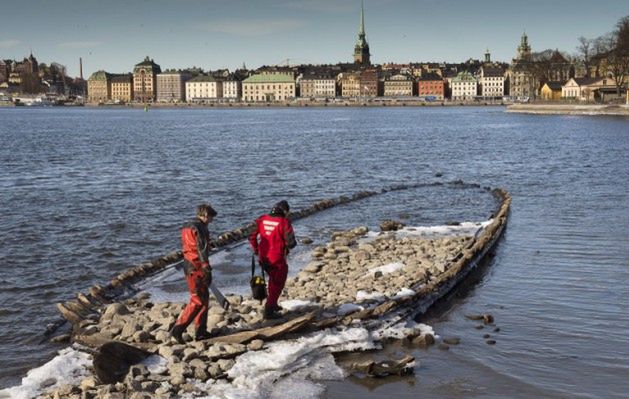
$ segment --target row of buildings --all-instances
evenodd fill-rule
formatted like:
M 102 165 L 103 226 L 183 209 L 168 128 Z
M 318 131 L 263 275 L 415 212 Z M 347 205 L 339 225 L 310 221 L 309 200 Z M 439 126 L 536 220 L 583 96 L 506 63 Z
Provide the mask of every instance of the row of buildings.
M 487 98 L 499 98 L 505 94 L 504 70 L 494 64 L 482 65 L 475 74 L 465 71 L 444 76 L 441 69 L 431 70 L 425 67 L 395 66 L 362 67 L 355 64 L 340 64 L 329 66 L 304 66 L 296 68 L 278 67 L 265 67 L 256 71 L 238 70 L 234 73 L 219 71 L 205 74 L 192 71 L 161 71 L 160 66 L 147 57 L 144 61 L 136 65 L 133 73 L 116 75 L 101 71 L 94 73 L 88 80 L 88 101 L 97 103 L 156 102 L 176 103 L 181 102 L 198 103 L 235 101 L 258 102 L 288 101 L 297 98 L 317 99 L 375 97 L 410 97 L 417 96 L 428 99 L 442 100 L 446 98 L 459 99 L 471 99 L 480 96 Z

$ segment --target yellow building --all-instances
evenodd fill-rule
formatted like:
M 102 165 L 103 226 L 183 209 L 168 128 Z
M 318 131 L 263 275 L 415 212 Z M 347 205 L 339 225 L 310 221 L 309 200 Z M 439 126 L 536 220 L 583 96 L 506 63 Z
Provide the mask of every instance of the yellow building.
M 341 97 L 359 97 L 361 94 L 361 89 L 360 85 L 361 83 L 360 74 L 356 72 L 350 72 L 346 73 L 339 74 L 339 83 L 341 87 Z
M 295 98 L 296 94 L 296 83 L 293 75 L 282 73 L 264 73 L 250 76 L 242 82 L 243 100 L 253 102 L 262 102 L 285 101 Z
M 87 88 L 88 102 L 93 103 L 97 103 L 106 102 L 111 99 L 111 75 L 102 70 L 93 73 L 90 77 L 87 82 Z
M 550 81 L 545 83 L 540 90 L 540 95 L 543 100 L 553 101 L 556 100 L 560 100 L 562 96 L 562 86 L 565 84 L 561 82 L 554 82 Z
M 133 83 L 131 74 L 115 75 L 111 80 L 111 100 L 117 103 L 127 103 L 132 101 L 133 97 Z

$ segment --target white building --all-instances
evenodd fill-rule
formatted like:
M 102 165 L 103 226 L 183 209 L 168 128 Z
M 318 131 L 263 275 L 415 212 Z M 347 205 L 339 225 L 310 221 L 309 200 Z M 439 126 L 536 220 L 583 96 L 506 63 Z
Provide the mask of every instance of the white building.
M 500 68 L 489 66 L 483 66 L 480 70 L 478 82 L 480 90 L 480 95 L 484 97 L 504 97 L 504 73 Z
M 299 79 L 300 92 L 300 96 L 306 98 L 334 98 L 336 95 L 336 79 L 328 77 L 309 77 L 311 76 Z
M 223 98 L 230 99 L 240 99 L 242 96 L 242 82 L 234 79 L 235 80 L 226 80 L 222 82 L 223 88 Z
M 214 77 L 206 75 L 200 75 L 186 82 L 186 102 L 206 102 L 215 100 L 219 98 L 223 97 L 223 87 L 222 82 L 215 79 Z
M 478 84 L 476 78 L 470 73 L 466 71 L 458 73 L 456 77 L 452 78 L 451 82 L 452 100 L 467 100 L 474 99 L 477 94 L 477 86 Z

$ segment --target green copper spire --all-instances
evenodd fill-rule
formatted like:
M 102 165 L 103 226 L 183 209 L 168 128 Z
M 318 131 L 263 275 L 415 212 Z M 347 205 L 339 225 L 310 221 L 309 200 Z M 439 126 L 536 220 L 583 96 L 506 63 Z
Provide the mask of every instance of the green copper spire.
M 364 22 L 364 1 L 362 1 L 361 4 L 361 18 L 360 22 L 359 35 L 365 35 Z
M 359 28 L 358 37 L 354 50 L 354 59 L 355 63 L 366 65 L 370 65 L 370 59 L 369 46 L 366 40 L 366 36 L 364 26 L 364 1 L 361 2 L 361 7 L 360 24 Z

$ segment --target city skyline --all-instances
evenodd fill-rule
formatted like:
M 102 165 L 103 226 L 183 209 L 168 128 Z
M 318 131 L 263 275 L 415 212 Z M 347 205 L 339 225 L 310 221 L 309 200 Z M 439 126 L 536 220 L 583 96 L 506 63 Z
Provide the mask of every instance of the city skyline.
M 357 0 L 288 1 L 276 0 L 257 2 L 238 0 L 229 2 L 190 0 L 180 1 L 134 1 L 130 5 L 118 0 L 108 2 L 59 0 L 55 2 L 33 0 L 8 4 L 2 7 L 7 16 L 0 30 L 0 59 L 21 59 L 33 52 L 40 62 L 57 62 L 66 66 L 70 76 L 79 76 L 79 56 L 83 59 L 84 78 L 101 69 L 116 73 L 128 72 L 146 56 L 153 58 L 163 69 L 195 67 L 206 69 L 249 67 L 284 64 L 330 64 L 353 61 L 352 52 L 358 33 L 361 2 Z M 523 32 L 527 33 L 534 52 L 552 48 L 574 54 L 580 36 L 593 38 L 611 31 L 619 19 L 629 13 L 626 1 L 607 0 L 596 4 L 580 0 L 547 2 L 536 0 L 508 4 L 503 1 L 485 0 L 470 6 L 462 1 L 366 0 L 365 5 L 365 29 L 373 63 L 442 62 L 463 62 L 470 58 L 481 59 L 486 49 L 492 53 L 492 60 L 511 62 Z

